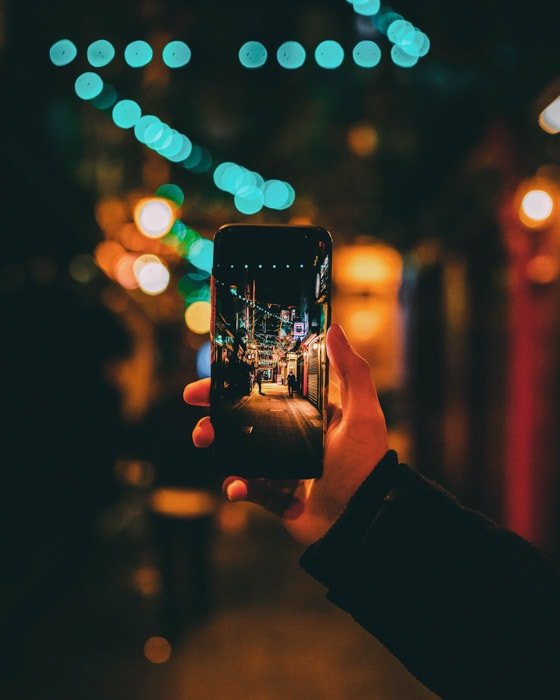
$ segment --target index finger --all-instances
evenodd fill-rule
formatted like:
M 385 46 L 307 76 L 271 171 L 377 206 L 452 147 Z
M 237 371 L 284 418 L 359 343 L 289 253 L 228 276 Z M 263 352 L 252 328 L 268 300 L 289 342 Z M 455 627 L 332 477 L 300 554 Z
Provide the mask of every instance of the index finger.
M 197 406 L 209 406 L 210 400 L 210 381 L 209 377 L 204 379 L 201 379 L 186 385 L 183 392 L 183 398 L 186 403 Z

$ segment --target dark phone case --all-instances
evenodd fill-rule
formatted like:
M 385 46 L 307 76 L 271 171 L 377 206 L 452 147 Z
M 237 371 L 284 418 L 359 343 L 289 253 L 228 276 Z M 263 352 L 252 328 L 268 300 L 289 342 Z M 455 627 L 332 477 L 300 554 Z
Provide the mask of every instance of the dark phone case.
M 297 226 L 263 225 L 255 226 L 240 224 L 222 226 L 215 235 L 214 264 L 211 282 L 212 302 L 211 331 L 212 354 L 211 401 L 210 413 L 216 432 L 213 448 L 213 464 L 216 474 L 221 476 L 234 475 L 249 477 L 297 479 L 321 477 L 324 441 L 326 426 L 326 410 L 329 381 L 329 363 L 324 350 L 325 371 L 322 392 L 322 409 L 321 413 L 322 433 L 322 443 L 319 456 L 311 464 L 297 465 L 287 463 L 267 469 L 267 455 L 272 453 L 263 451 L 262 458 L 257 465 L 250 466 L 243 462 L 242 455 L 233 455 L 226 440 L 222 439 L 222 432 L 220 428 L 220 417 L 224 414 L 218 410 L 221 399 L 216 399 L 216 378 L 215 374 L 216 340 L 216 265 L 221 263 L 221 244 L 226 236 L 238 236 L 243 231 L 249 230 L 252 235 L 257 235 L 260 230 L 265 237 L 273 231 L 289 237 L 290 231 L 302 234 L 306 231 L 324 241 L 327 247 L 328 263 L 328 289 L 326 305 L 326 328 L 330 327 L 331 315 L 332 272 L 332 237 L 326 229 L 314 226 Z M 280 446 L 271 440 L 268 444 L 268 450 L 278 450 Z

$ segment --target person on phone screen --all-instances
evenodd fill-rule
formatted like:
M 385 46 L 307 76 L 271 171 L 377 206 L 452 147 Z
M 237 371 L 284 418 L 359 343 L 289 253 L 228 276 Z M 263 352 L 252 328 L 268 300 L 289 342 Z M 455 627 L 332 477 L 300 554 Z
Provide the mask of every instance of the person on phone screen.
M 263 395 L 262 388 L 263 375 L 263 371 L 261 369 L 257 369 L 255 375 L 255 376 L 253 384 L 253 389 L 255 384 L 257 384 L 259 393 L 261 395 Z
M 367 362 L 353 350 L 340 326 L 333 325 L 327 334 L 327 350 L 334 375 L 338 378 L 342 402 L 329 404 L 322 478 L 290 482 L 229 476 L 223 483 L 223 492 L 230 501 L 249 500 L 278 515 L 291 535 L 306 547 L 299 563 L 328 589 L 327 598 L 347 612 L 389 649 L 423 684 L 445 698 L 560 698 L 560 577 L 554 567 L 529 543 L 477 512 L 463 507 L 452 495 L 399 461 L 395 451 L 389 450 L 385 420 Z M 194 405 L 209 405 L 209 380 L 201 380 L 185 386 L 184 401 Z M 193 441 L 198 448 L 211 445 L 214 434 L 209 418 L 202 418 L 193 430 Z
M 290 398 L 293 398 L 295 388 L 296 388 L 297 384 L 297 380 L 292 370 L 290 370 L 290 371 L 287 378 L 288 394 Z

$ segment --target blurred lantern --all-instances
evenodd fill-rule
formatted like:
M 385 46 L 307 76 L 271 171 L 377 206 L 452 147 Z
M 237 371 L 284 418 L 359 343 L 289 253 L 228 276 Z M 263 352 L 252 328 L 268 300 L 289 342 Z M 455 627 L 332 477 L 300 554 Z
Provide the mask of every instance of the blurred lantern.
M 139 231 L 148 238 L 157 239 L 164 237 L 172 228 L 175 220 L 175 211 L 168 199 L 157 197 L 143 199 L 138 202 L 134 211 L 134 220 Z
M 196 301 L 187 308 L 185 312 L 185 321 L 188 328 L 193 332 L 199 334 L 204 334 L 208 333 L 210 329 L 211 309 L 211 304 L 206 301 Z
M 133 271 L 140 288 L 144 293 L 151 295 L 157 295 L 166 290 L 170 280 L 170 274 L 168 269 L 161 259 L 154 255 L 146 254 L 138 257 L 133 264 Z
M 558 214 L 558 202 L 559 194 L 557 188 L 551 181 L 540 178 L 534 178 L 521 184 L 517 191 L 518 211 L 521 222 L 527 227 L 533 229 L 537 229 L 546 228 Z

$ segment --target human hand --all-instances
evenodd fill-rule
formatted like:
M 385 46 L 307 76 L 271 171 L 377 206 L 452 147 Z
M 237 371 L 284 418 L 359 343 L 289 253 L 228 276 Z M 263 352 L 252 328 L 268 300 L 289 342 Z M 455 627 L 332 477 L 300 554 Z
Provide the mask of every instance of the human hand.
M 357 489 L 385 454 L 388 448 L 385 420 L 371 375 L 370 365 L 353 350 L 340 326 L 332 325 L 327 334 L 327 351 L 333 373 L 339 379 L 340 402 L 329 403 L 327 410 L 328 424 L 325 441 L 322 477 L 317 479 L 295 480 L 253 479 L 231 476 L 224 480 L 222 490 L 230 501 L 246 500 L 261 505 L 281 518 L 285 527 L 295 539 L 307 546 L 321 538 L 336 521 Z M 203 379 L 187 385 L 184 390 L 184 400 L 190 405 L 209 406 L 210 379 Z M 208 416 L 198 422 L 193 431 L 193 441 L 196 447 L 208 447 L 214 441 L 214 430 Z

